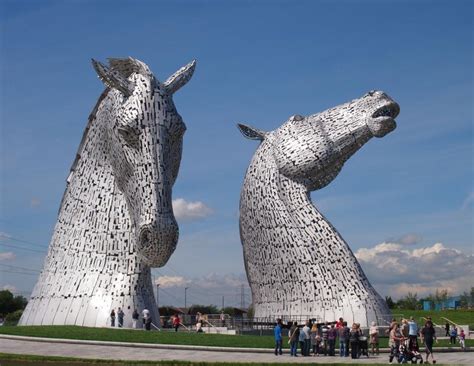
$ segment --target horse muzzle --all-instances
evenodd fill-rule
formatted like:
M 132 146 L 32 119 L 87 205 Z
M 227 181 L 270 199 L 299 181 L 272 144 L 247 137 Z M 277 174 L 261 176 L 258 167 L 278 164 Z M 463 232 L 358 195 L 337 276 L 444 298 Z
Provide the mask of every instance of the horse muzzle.
M 139 257 L 143 260 L 145 264 L 151 267 L 161 267 L 165 265 L 174 251 L 176 247 L 179 235 L 179 229 L 176 221 L 173 217 L 169 217 L 150 224 L 141 225 L 138 235 L 137 242 L 137 246 Z

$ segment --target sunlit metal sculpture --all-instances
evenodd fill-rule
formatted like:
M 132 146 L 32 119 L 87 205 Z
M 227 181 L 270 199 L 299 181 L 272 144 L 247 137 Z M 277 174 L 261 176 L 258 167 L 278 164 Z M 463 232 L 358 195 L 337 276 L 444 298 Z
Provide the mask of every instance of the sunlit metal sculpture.
M 269 133 L 239 123 L 240 131 L 248 138 L 262 141 L 247 171 L 240 198 L 240 230 L 247 275 L 252 293 L 255 316 L 261 318 L 312 316 L 329 321 L 342 317 L 350 323 L 357 322 L 366 326 L 373 320 L 379 320 L 391 313 L 385 303 L 370 284 L 350 248 L 337 231 L 311 202 L 310 192 L 324 187 L 337 176 L 345 162 L 372 137 L 382 137 L 396 128 L 394 119 L 399 113 L 399 106 L 383 92 L 371 91 L 363 97 L 320 113 L 305 117 L 297 115 L 293 116 L 279 128 Z
M 105 326 L 110 325 L 109 315 L 112 309 L 122 308 L 124 312 L 124 327 L 131 327 L 134 308 L 140 313 L 146 307 L 154 320 L 158 325 L 158 316 L 150 275 L 150 268 L 164 266 L 175 249 L 178 238 L 178 227 L 173 213 L 171 193 L 180 165 L 182 149 L 182 138 L 186 128 L 173 103 L 172 95 L 188 82 L 194 72 L 195 61 L 180 69 L 163 83 L 156 79 L 145 63 L 135 59 L 109 59 L 109 67 L 93 60 L 93 66 L 106 87 L 91 114 L 68 178 L 57 221 L 42 272 L 20 321 L 21 325 L 58 325 Z

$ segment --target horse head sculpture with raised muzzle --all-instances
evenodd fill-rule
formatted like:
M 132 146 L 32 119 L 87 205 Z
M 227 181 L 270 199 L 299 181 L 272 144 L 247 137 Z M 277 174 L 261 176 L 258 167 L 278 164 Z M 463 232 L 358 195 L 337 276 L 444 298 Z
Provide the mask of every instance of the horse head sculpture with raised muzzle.
M 343 317 L 350 322 L 358 322 L 366 325 L 390 313 L 384 301 L 376 292 L 370 284 L 349 247 L 336 230 L 312 204 L 309 192 L 325 187 L 337 176 L 345 162 L 372 137 L 382 137 L 396 128 L 395 118 L 399 113 L 399 106 L 386 94 L 380 91 L 371 91 L 360 98 L 319 113 L 305 117 L 296 114 L 275 131 L 265 132 L 243 124 L 238 125 L 245 137 L 261 141 L 246 174 L 241 194 L 240 209 L 240 230 L 247 275 L 252 291 L 256 317 L 290 316 L 315 317 L 330 321 Z

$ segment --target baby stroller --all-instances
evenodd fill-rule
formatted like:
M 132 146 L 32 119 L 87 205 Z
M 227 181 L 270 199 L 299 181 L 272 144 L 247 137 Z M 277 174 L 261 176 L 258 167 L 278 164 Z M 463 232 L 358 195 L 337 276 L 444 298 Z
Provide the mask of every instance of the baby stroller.
M 412 364 L 416 364 L 418 363 L 423 364 L 423 358 L 419 350 L 418 344 L 416 340 L 410 340 L 408 350 L 408 360 L 410 360 Z
M 405 344 L 402 343 L 399 347 L 398 352 L 397 359 L 398 363 L 400 363 L 404 364 L 408 362 L 409 358 L 409 353 L 407 348 Z
M 359 357 L 362 355 L 369 357 L 368 348 L 368 338 L 365 336 L 361 336 L 360 335 L 358 344 L 359 346 Z

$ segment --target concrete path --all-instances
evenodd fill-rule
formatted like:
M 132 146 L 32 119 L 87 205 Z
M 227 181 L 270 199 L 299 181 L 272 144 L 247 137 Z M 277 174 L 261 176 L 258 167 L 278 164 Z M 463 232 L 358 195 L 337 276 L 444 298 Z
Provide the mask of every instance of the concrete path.
M 189 349 L 161 349 L 138 346 L 128 347 L 116 345 L 65 343 L 58 343 L 50 341 L 44 341 L 12 339 L 0 337 L 0 352 L 9 353 L 52 356 L 75 357 L 97 359 L 132 360 L 167 360 L 221 362 L 247 362 L 278 363 L 282 362 L 301 363 L 318 363 L 322 364 L 343 363 L 359 364 L 364 363 L 388 363 L 388 355 L 384 354 L 380 356 L 355 360 L 349 358 L 331 357 L 291 357 L 287 354 L 282 356 L 276 356 L 270 353 L 208 351 Z M 451 353 L 439 353 L 435 354 L 438 364 L 474 365 L 474 352 L 453 352 Z

